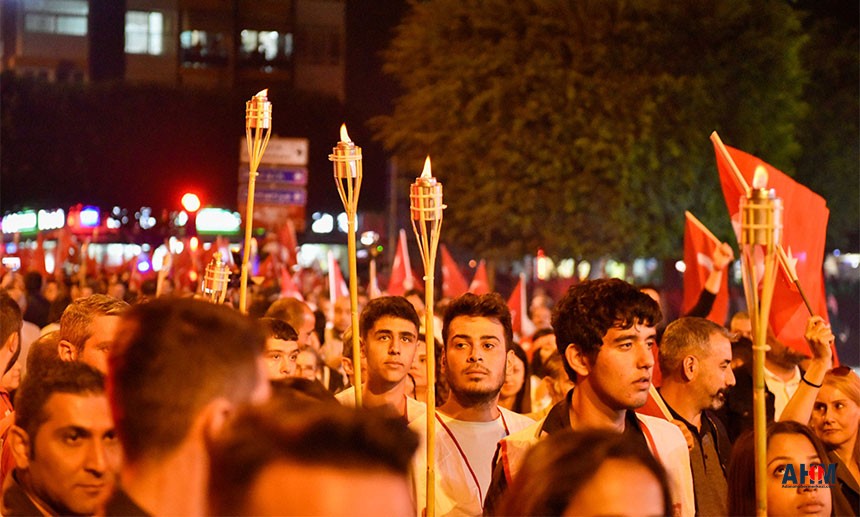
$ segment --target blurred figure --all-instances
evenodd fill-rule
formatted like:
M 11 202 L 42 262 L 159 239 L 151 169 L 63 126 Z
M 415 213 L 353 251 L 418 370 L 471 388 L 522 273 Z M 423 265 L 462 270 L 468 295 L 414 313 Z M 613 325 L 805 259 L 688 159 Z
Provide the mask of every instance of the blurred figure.
M 515 344 L 512 349 L 514 353 L 509 359 L 508 362 L 505 381 L 500 392 L 499 403 L 500 406 L 520 414 L 527 414 L 531 413 L 531 401 L 530 384 L 528 372 L 528 359 L 525 351 L 519 346 Z
M 104 389 L 104 377 L 86 364 L 58 362 L 43 376 L 26 378 L 16 399 L 17 409 L 15 426 L 10 430 L 9 443 L 17 467 L 4 485 L 2 515 L 92 515 L 101 512 L 102 506 L 112 492 L 121 461 L 121 454 Z
M 228 417 L 240 404 L 266 401 L 270 388 L 263 359 L 265 336 L 255 321 L 227 307 L 189 298 L 160 298 L 145 304 L 135 306 L 123 315 L 118 327 L 116 346 L 111 350 L 108 383 L 111 406 L 126 462 L 121 474 L 121 485 L 106 506 L 106 515 L 202 515 L 206 508 L 206 485 L 209 474 L 209 458 L 207 446 L 226 423 Z
M 41 273 L 30 271 L 24 274 L 24 282 L 26 290 L 27 307 L 23 318 L 41 328 L 48 324 L 48 315 L 50 303 L 42 294 L 43 280 Z
M 296 376 L 310 380 L 319 381 L 318 377 L 322 366 L 322 360 L 318 353 L 311 348 L 307 348 L 300 351 L 297 356 L 295 374 Z
M 621 436 L 595 431 L 576 433 L 566 429 L 547 438 L 530 450 L 501 504 L 496 515 L 511 515 L 534 516 L 557 515 L 581 516 L 586 515 L 624 515 L 671 516 L 672 504 L 664 470 L 652 456 Z
M 120 317 L 130 306 L 125 302 L 103 294 L 95 294 L 85 298 L 79 298 L 66 308 L 60 322 L 60 341 L 58 345 L 58 356 L 65 361 L 79 361 L 90 365 L 103 373 L 107 373 L 107 359 L 116 337 L 116 332 Z
M 354 515 L 405 516 L 414 514 L 407 477 L 408 465 L 417 445 L 417 437 L 395 420 L 384 419 L 374 413 L 318 403 L 304 408 L 285 408 L 274 401 L 263 407 L 243 409 L 212 447 L 212 465 L 209 483 L 209 511 L 211 515 L 268 516 L 297 515 Z
M 280 299 L 274 302 L 265 313 L 265 317 L 276 318 L 287 322 L 295 329 L 298 334 L 298 344 L 301 350 L 307 347 L 313 347 L 318 352 L 320 345 L 314 333 L 315 321 L 314 313 L 308 305 L 297 299 L 288 297 Z
M 751 321 L 748 312 L 744 311 L 739 311 L 733 315 L 730 321 L 730 327 L 729 329 L 732 334 L 752 340 Z
M 818 439 L 809 427 L 791 421 L 771 423 L 767 429 L 767 469 L 769 473 L 767 485 L 767 507 L 769 516 L 794 516 L 801 515 L 827 517 L 831 515 L 832 502 L 830 486 L 823 484 L 820 488 L 809 484 L 802 485 L 798 483 L 798 488 L 784 487 L 783 480 L 787 465 L 791 465 L 794 471 L 799 474 L 802 464 L 808 469 L 811 465 L 826 461 L 826 452 Z M 732 516 L 747 516 L 756 514 L 755 493 L 752 489 L 755 485 L 755 468 L 754 437 L 752 431 L 747 431 L 736 442 L 732 452 L 728 474 L 728 514 Z
M 259 320 L 266 332 L 267 336 L 264 356 L 266 363 L 269 380 L 278 380 L 295 375 L 297 357 L 299 353 L 298 334 L 292 326 L 282 320 L 271 318 L 263 318 Z

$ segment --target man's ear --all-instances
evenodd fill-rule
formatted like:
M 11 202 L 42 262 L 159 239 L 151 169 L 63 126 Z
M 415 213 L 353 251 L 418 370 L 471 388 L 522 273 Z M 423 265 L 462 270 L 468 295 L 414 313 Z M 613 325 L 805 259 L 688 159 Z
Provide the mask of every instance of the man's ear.
M 224 397 L 219 397 L 207 403 L 198 415 L 192 429 L 192 433 L 195 429 L 199 434 L 207 446 L 213 443 L 216 437 L 219 436 L 228 421 L 234 409 L 234 405 Z
M 364 338 L 360 336 L 359 340 L 360 346 L 360 351 L 361 357 L 365 358 L 367 357 L 366 350 L 366 343 Z
M 11 452 L 17 468 L 22 469 L 27 469 L 29 465 L 31 446 L 28 433 L 18 426 L 12 426 L 9 431 L 8 438 Z
M 590 372 L 591 366 L 588 360 L 585 356 L 575 344 L 569 344 L 565 350 L 565 358 L 570 366 L 576 373 L 578 378 L 587 376 Z
M 57 350 L 60 359 L 64 361 L 72 362 L 76 361 L 78 356 L 77 349 L 72 343 L 64 339 L 59 341 Z
M 352 360 L 346 357 L 341 357 L 341 364 L 343 369 L 348 375 L 354 373 L 353 370 L 353 365 Z
M 19 332 L 12 332 L 8 337 L 6 341 L 2 346 L 9 353 L 10 357 L 14 355 L 18 349 L 20 345 L 20 337 Z
M 690 355 L 685 357 L 682 361 L 682 375 L 683 379 L 687 381 L 691 381 L 695 379 L 698 374 L 699 370 L 698 360 L 694 356 Z

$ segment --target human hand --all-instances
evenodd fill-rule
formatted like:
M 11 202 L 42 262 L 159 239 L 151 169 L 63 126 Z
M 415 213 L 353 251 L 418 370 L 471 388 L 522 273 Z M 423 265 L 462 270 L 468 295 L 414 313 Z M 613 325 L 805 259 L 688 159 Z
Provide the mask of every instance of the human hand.
M 727 242 L 723 242 L 715 249 L 712 258 L 714 270 L 722 271 L 727 265 L 731 263 L 734 258 L 734 253 L 732 248 Z
M 825 363 L 828 369 L 832 366 L 832 345 L 834 341 L 834 335 L 830 326 L 821 316 L 812 316 L 808 319 L 806 330 L 804 336 L 809 345 L 813 355 L 813 360 Z
M 681 431 L 687 443 L 688 449 L 692 450 L 694 446 L 694 437 L 685 423 L 679 420 L 671 419 L 670 422 L 678 427 Z

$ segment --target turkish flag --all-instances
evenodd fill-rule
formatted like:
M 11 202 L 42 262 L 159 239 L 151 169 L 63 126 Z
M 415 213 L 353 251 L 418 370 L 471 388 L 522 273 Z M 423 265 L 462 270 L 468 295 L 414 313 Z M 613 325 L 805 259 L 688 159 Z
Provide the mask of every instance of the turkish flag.
M 44 236 L 40 230 L 37 234 L 36 247 L 32 258 L 32 262 L 30 269 L 40 274 L 43 278 L 47 277 L 47 273 L 45 259 Z
M 478 295 L 486 294 L 490 292 L 488 278 L 487 276 L 485 260 L 481 258 L 474 277 L 469 287 L 469 292 Z
M 304 301 L 301 291 L 298 288 L 293 279 L 288 266 L 281 264 L 281 274 L 280 285 L 281 289 L 280 294 L 280 298 L 290 297 L 295 298 L 301 301 Z
M 518 335 L 522 336 L 524 320 L 527 318 L 526 301 L 526 281 L 524 273 L 520 273 L 519 280 L 507 302 L 508 307 L 511 313 L 513 332 Z
M 440 244 L 441 249 L 442 263 L 441 267 L 443 280 L 442 285 L 442 293 L 444 298 L 455 298 L 467 292 L 469 288 L 469 286 L 459 267 L 450 254 L 444 244 Z
M 402 296 L 408 291 L 414 288 L 415 284 L 414 277 L 411 267 L 405 230 L 401 229 L 399 233 L 399 239 L 388 285 L 388 294 L 396 296 Z
M 713 269 L 713 255 L 720 242 L 693 214 L 685 211 L 684 258 L 685 265 L 682 313 L 687 313 L 693 308 L 698 300 L 707 279 Z M 711 311 L 706 319 L 725 326 L 729 307 L 728 274 L 723 274 L 722 282 Z
M 340 267 L 331 250 L 328 250 L 328 268 L 329 290 L 329 297 L 332 302 L 341 297 L 349 297 L 349 290 L 342 274 Z
M 823 270 L 824 248 L 829 211 L 823 198 L 777 169 L 756 157 L 725 145 L 725 147 L 747 184 L 751 185 L 756 168 L 761 165 L 768 173 L 768 188 L 774 189 L 776 194 L 783 202 L 783 228 L 782 245 L 784 249 L 791 250 L 793 257 L 797 259 L 796 267 L 798 280 L 816 314 L 828 320 Z M 778 281 L 775 286 L 769 322 L 781 342 L 804 354 L 811 355 L 811 351 L 803 336 L 809 315 L 801 296 L 797 290 L 786 281 Z M 740 228 L 740 198 L 744 195 L 742 187 L 734 176 L 728 161 L 715 143 L 716 158 L 723 193 L 736 233 Z

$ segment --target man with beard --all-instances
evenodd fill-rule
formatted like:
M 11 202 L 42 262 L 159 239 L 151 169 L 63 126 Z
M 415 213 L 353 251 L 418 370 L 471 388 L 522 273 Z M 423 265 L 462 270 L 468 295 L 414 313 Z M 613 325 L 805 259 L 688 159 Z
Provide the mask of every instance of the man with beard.
M 728 389 L 736 383 L 730 366 L 732 355 L 729 334 L 725 328 L 704 318 L 686 317 L 673 322 L 666 328 L 661 345 L 659 360 L 663 375 L 663 384 L 660 393 L 674 419 L 682 423 L 689 431 L 693 438 L 690 459 L 696 503 L 696 514 L 701 515 L 727 515 L 727 487 L 725 473 L 732 445 L 722 424 L 711 411 L 719 409 L 724 405 Z
M 479 296 L 467 293 L 451 302 L 443 321 L 443 346 L 441 359 L 444 373 L 450 387 L 450 395 L 436 413 L 435 480 L 435 514 L 440 515 L 482 515 L 485 497 L 492 475 L 492 462 L 499 440 L 534 423 L 531 419 L 498 406 L 499 393 L 505 380 L 506 368 L 513 355 L 513 338 L 510 312 L 504 300 L 496 292 Z M 413 472 L 417 497 L 416 507 L 420 516 L 426 506 L 426 415 L 410 423 L 410 428 L 422 436 L 421 446 L 415 456 Z

